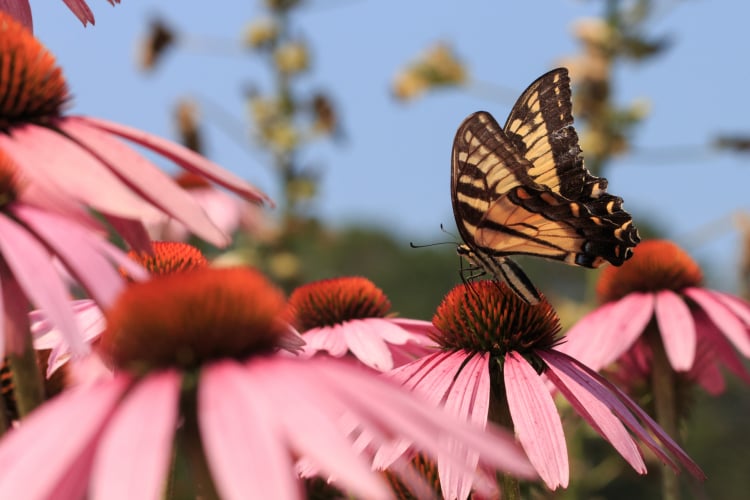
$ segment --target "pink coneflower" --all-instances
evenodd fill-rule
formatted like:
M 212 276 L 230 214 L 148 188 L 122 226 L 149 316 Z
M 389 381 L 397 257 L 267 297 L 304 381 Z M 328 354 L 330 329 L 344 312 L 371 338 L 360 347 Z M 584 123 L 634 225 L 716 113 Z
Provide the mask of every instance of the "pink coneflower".
M 289 313 L 291 320 L 306 342 L 303 355 L 311 356 L 322 351 L 334 357 L 352 355 L 364 364 L 378 371 L 387 371 L 429 353 L 435 346 L 428 336 L 434 329 L 430 322 L 389 317 L 391 305 L 385 294 L 368 279 L 361 277 L 343 277 L 314 282 L 301 286 L 293 291 L 289 299 Z
M 178 175 L 175 179 L 176 183 L 190 194 L 213 222 L 224 234 L 233 235 L 237 230 L 242 230 L 252 233 L 254 237 L 265 237 L 271 231 L 268 219 L 261 208 L 257 204 L 248 202 L 214 187 L 203 177 L 187 171 Z M 156 240 L 177 241 L 187 241 L 190 231 L 180 222 L 162 214 L 158 219 L 146 222 L 146 227 L 152 239 Z
M 83 354 L 87 349 L 76 325 L 65 280 L 52 258 L 54 254 L 68 271 L 95 301 L 107 305 L 112 302 L 123 286 L 122 278 L 112 265 L 112 261 L 126 267 L 135 279 L 144 279 L 147 273 L 106 240 L 105 235 L 92 229 L 84 218 L 61 214 L 57 209 L 54 197 L 50 200 L 39 196 L 34 184 L 25 180 L 22 171 L 0 148 L 0 282 L 2 290 L 2 317 L 7 325 L 0 330 L 0 358 L 7 352 L 17 354 L 23 351 L 27 343 L 29 322 L 27 315 L 30 303 L 43 310 L 49 321 L 57 327 L 74 353 Z
M 117 367 L 114 379 L 69 390 L 38 409 L 0 441 L 0 490 L 6 498 L 79 498 L 86 492 L 91 499 L 159 498 L 167 484 L 190 497 L 234 499 L 257 498 L 301 498 L 301 484 L 295 471 L 295 459 L 306 456 L 339 488 L 365 498 L 391 498 L 385 480 L 371 470 L 367 450 L 359 452 L 354 442 L 364 432 L 380 441 L 406 438 L 431 455 L 447 452 L 441 438 L 457 439 L 492 465 L 527 477 L 532 472 L 525 458 L 509 436 L 466 426 L 373 373 L 343 361 L 326 358 L 303 360 L 273 354 L 284 328 L 279 320 L 286 306 L 282 294 L 259 273 L 247 268 L 204 269 L 173 274 L 129 286 L 107 314 L 108 327 L 100 342 L 101 354 Z M 189 468 L 186 474 L 169 474 L 170 464 Z
M 703 473 L 666 434 L 632 401 L 618 389 L 584 365 L 556 349 L 560 327 L 557 315 L 545 299 L 535 306 L 527 305 L 504 285 L 487 280 L 455 287 L 440 305 L 433 320 L 438 332 L 433 338 L 442 348 L 439 352 L 394 370 L 391 375 L 405 386 L 448 408 L 463 419 L 484 426 L 489 418 L 513 429 L 537 471 L 551 489 L 568 485 L 568 459 L 561 421 L 543 374 L 561 392 L 579 414 L 618 451 L 637 472 L 646 473 L 643 456 L 628 430 L 640 438 L 659 458 L 677 470 L 679 461 L 697 476 Z M 457 474 L 438 460 L 442 490 L 457 498 L 466 498 L 471 488 L 471 478 Z M 657 444 L 652 435 L 662 443 Z
M 157 276 L 203 268 L 208 266 L 208 261 L 198 249 L 188 244 L 177 242 L 152 242 L 152 253 L 130 251 L 127 255 L 151 274 Z M 63 332 L 52 322 L 44 311 L 36 310 L 29 313 L 30 326 L 34 339 L 34 347 L 39 350 L 50 350 L 47 366 L 47 378 L 51 375 L 71 358 L 71 348 Z M 96 302 L 90 299 L 80 299 L 72 302 L 72 308 L 80 331 L 83 335 L 83 340 L 90 344 L 95 343 L 106 327 L 106 321 L 103 312 Z
M 33 30 L 32 15 L 29 0 L 0 0 L 0 10 L 5 11 L 9 13 L 30 30 Z M 89 23 L 95 24 L 94 16 L 87 4 L 85 0 L 63 0 L 68 7 L 85 26 Z M 106 0 L 112 5 L 119 4 L 121 0 Z
M 115 124 L 90 118 L 63 116 L 61 110 L 68 97 L 65 81 L 53 58 L 31 33 L 5 13 L 0 12 L 0 149 L 3 182 L 0 251 L 3 263 L 0 269 L 5 317 L 11 319 L 12 328 L 4 328 L 5 346 L 12 353 L 19 349 L 18 342 L 27 330 L 26 314 L 29 302 L 43 310 L 51 322 L 67 336 L 68 344 L 78 355 L 86 350 L 83 341 L 76 337 L 76 324 L 70 310 L 67 292 L 52 264 L 55 256 L 98 305 L 107 306 L 124 285 L 110 265 L 110 261 L 130 267 L 132 277 L 139 275 L 136 267 L 121 252 L 106 241 L 106 229 L 100 220 L 106 221 L 135 249 L 148 250 L 150 243 L 141 221 L 162 212 L 181 220 L 195 233 L 218 245 L 229 241 L 188 194 L 157 168 L 112 135 L 124 136 L 157 152 L 186 168 L 255 200 L 264 199 L 258 191 L 189 150 L 142 132 Z M 89 208 L 97 211 L 101 219 L 91 216 Z
M 600 370 L 618 359 L 630 349 L 636 349 L 641 352 L 630 354 L 634 363 L 640 358 L 650 359 L 655 342 L 659 341 L 659 350 L 663 350 L 673 370 L 685 373 L 712 392 L 720 391 L 724 385 L 716 364 L 723 364 L 750 384 L 750 376 L 734 350 L 750 358 L 750 305 L 731 295 L 701 287 L 702 273 L 698 265 L 672 241 L 652 240 L 641 243 L 633 258 L 620 267 L 609 267 L 603 271 L 597 286 L 597 293 L 603 305 L 579 321 L 570 331 L 560 349 L 596 370 Z M 697 345 L 703 346 L 698 353 Z
M 66 83 L 52 56 L 31 33 L 5 13 L 0 13 L 0 27 L 3 35 L 0 39 L 0 95 L 4 96 L 0 107 L 0 148 L 15 162 L 24 180 L 33 186 L 37 199 L 48 197 L 60 212 L 80 216 L 80 206 L 90 207 L 102 215 L 133 248 L 147 249 L 147 236 L 141 223 L 163 214 L 180 221 L 194 234 L 218 246 L 223 246 L 230 241 L 211 221 L 192 196 L 179 187 L 170 177 L 116 137 L 128 139 L 172 161 L 182 167 L 255 202 L 267 200 L 266 196 L 253 187 L 187 148 L 135 129 L 96 118 L 64 115 L 62 110 L 69 97 Z

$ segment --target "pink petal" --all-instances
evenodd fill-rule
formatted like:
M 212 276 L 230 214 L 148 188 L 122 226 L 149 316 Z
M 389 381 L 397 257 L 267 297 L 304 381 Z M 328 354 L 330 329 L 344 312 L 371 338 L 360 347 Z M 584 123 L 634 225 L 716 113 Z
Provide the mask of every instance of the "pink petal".
M 151 241 L 148 233 L 142 222 L 137 220 L 118 217 L 112 214 L 104 213 L 102 214 L 114 229 L 131 248 L 139 252 L 153 253 L 151 246 Z
M 86 387 L 74 388 L 51 400 L 33 412 L 24 420 L 23 425 L 7 434 L 0 443 L 0 490 L 5 498 L 55 498 L 55 486 L 67 475 L 76 473 L 81 481 L 88 480 L 89 471 L 77 471 L 72 466 L 77 464 L 78 458 L 94 443 L 122 394 L 130 383 L 130 379 L 124 375 L 107 382 Z M 68 485 L 72 490 L 74 485 Z
M 344 337 L 349 349 L 356 358 L 366 365 L 378 371 L 390 371 L 393 367 L 393 360 L 390 351 L 383 339 L 379 334 L 377 327 L 362 320 L 353 320 L 345 323 L 342 327 Z
M 262 498 L 302 498 L 292 461 L 273 408 L 266 399 L 263 393 L 253 394 L 253 388 L 257 385 L 244 367 L 233 361 L 222 361 L 206 366 L 202 371 L 198 388 L 198 419 L 203 445 L 215 484 L 222 498 L 231 499 Z
M 184 224 L 192 232 L 202 238 L 219 246 L 224 246 L 229 243 L 229 238 L 212 221 L 189 192 L 181 188 L 167 175 L 135 151 L 110 135 L 76 117 L 72 117 L 59 123 L 62 130 L 91 151 L 95 151 L 103 165 L 113 172 L 134 191 L 165 213 Z
M 490 380 L 488 362 L 489 356 L 485 354 L 472 357 L 463 367 L 455 379 L 446 399 L 445 406 L 446 410 L 460 419 L 471 423 L 482 429 L 486 427 L 489 410 L 490 390 Z M 462 470 L 451 466 L 451 462 L 439 454 L 438 459 L 438 468 L 442 492 L 445 498 L 467 498 L 471 491 L 474 480 L 474 474 L 467 474 Z M 450 438 L 446 444 L 450 456 L 464 464 L 471 470 L 478 466 L 479 454 L 475 451 L 471 451 L 459 441 Z
M 402 385 L 405 389 L 419 393 L 429 402 L 436 405 L 441 404 L 452 385 L 454 377 L 459 371 L 468 358 L 468 353 L 461 351 L 441 351 L 401 367 L 388 373 L 387 377 Z
M 47 128 L 33 125 L 14 127 L 12 136 L 0 135 L 0 146 L 14 158 L 23 171 L 31 177 L 32 182 L 36 182 L 43 178 L 51 182 L 70 197 L 81 201 L 100 211 L 116 214 L 122 217 L 137 219 L 153 217 L 158 213 L 156 209 L 132 191 L 89 151 L 62 135 Z
M 178 403 L 180 391 L 181 377 L 176 371 L 166 371 L 149 375 L 137 383 L 120 404 L 102 436 L 93 466 L 91 490 L 92 498 L 112 500 L 148 499 L 157 500 L 161 499 L 172 456 L 172 444 L 178 420 Z
M 569 479 L 569 467 L 566 444 L 561 421 L 553 400 L 545 384 L 531 365 L 516 352 L 506 354 L 503 370 L 508 404 L 516 434 L 534 467 L 549 488 L 554 490 L 560 486 L 567 487 Z
M 248 391 L 249 396 L 260 393 L 273 405 L 287 440 L 297 455 L 306 457 L 319 467 L 323 477 L 332 476 L 340 487 L 358 494 L 364 498 L 383 498 L 389 496 L 389 489 L 380 478 L 372 472 L 369 466 L 354 450 L 351 442 L 344 434 L 339 423 L 344 411 L 343 405 L 334 399 L 326 387 L 327 381 L 319 376 L 311 362 L 297 362 L 277 364 L 273 359 L 253 361 L 247 365 L 254 381 L 252 393 Z
M 565 370 L 561 369 L 556 365 L 566 363 L 567 359 L 560 356 L 548 364 L 547 375 L 579 414 L 603 437 L 612 444 L 621 456 L 640 474 L 645 474 L 647 470 L 640 450 L 622 423 L 612 412 L 607 404 L 599 399 L 599 395 L 590 391 L 587 384 L 581 382 L 581 376 L 575 377 L 568 374 L 575 369 Z M 538 354 L 546 361 L 549 356 L 545 350 Z
M 739 318 L 744 322 L 746 326 L 750 327 L 750 303 L 732 295 L 712 290 L 704 290 L 727 307 Z
M 0 346 L 0 352 L 4 355 L 8 352 L 17 353 L 21 352 L 26 348 L 30 328 L 27 314 L 30 306 L 28 299 L 15 278 L 5 266 L 0 266 L 0 277 L 2 300 L 0 300 L 0 311 L 3 319 L 0 323 L 0 338 L 3 342 Z
M 145 132 L 127 126 L 96 118 L 88 117 L 77 117 L 78 121 L 93 126 L 137 143 L 162 155 L 189 171 L 202 176 L 242 196 L 248 200 L 258 202 L 265 202 L 272 206 L 273 202 L 262 192 L 239 178 L 198 154 L 180 145 Z
M 684 293 L 696 302 L 718 328 L 724 334 L 745 357 L 750 357 L 750 337 L 745 326 L 731 310 L 707 291 L 700 288 L 695 287 L 685 289 Z
M 313 355 L 319 351 L 324 350 L 334 357 L 341 357 L 348 353 L 348 347 L 344 335 L 339 326 L 325 327 L 315 328 L 303 333 L 302 336 L 306 343 L 304 347 L 304 353 L 308 355 Z
M 568 354 L 595 370 L 600 370 L 616 360 L 628 349 L 642 333 L 653 315 L 653 304 L 654 300 L 652 294 L 632 293 L 618 301 L 603 306 L 574 326 L 564 339 L 570 339 L 560 346 L 560 351 Z
M 672 458 L 652 439 L 651 434 L 657 437 L 665 448 L 677 458 L 691 473 L 700 478 L 705 477 L 700 469 L 651 417 L 618 388 L 589 368 L 564 354 L 553 351 L 545 351 L 541 354 L 550 369 L 556 369 L 558 374 L 562 371 L 602 402 L 633 432 L 665 463 L 677 471 L 678 467 Z M 645 424 L 646 430 L 636 419 L 633 414 Z
M 655 313 L 666 353 L 671 365 L 675 371 L 688 371 L 692 366 L 695 358 L 696 342 L 696 331 L 692 315 L 686 303 L 676 294 L 669 290 L 663 290 L 655 294 Z
M 466 424 L 415 395 L 399 389 L 387 380 L 334 360 L 322 358 L 306 362 L 316 362 L 316 370 L 325 374 L 326 386 L 337 393 L 349 410 L 355 413 L 364 426 L 375 429 L 387 429 L 397 436 L 410 441 L 433 457 L 448 451 L 441 444 L 446 437 L 460 440 L 471 449 L 480 453 L 480 460 L 486 464 L 522 477 L 528 477 L 535 473 L 509 433 L 490 425 L 483 432 L 475 426 Z M 455 459 L 452 463 L 455 467 L 467 469 L 468 473 L 474 473 Z
M 91 297 L 103 307 L 109 307 L 124 287 L 123 278 L 107 259 L 91 243 L 91 239 L 98 239 L 98 236 L 92 234 L 62 217 L 29 206 L 15 205 L 11 212 L 27 225 L 54 253 L 63 262 L 80 284 L 84 287 Z
M 52 349 L 47 362 L 47 378 L 70 359 L 70 351 L 61 332 L 50 323 L 43 311 L 35 310 L 28 314 L 31 322 L 31 331 L 34 337 L 34 347 L 39 350 Z M 84 340 L 89 343 L 100 335 L 106 327 L 106 321 L 100 308 L 90 299 L 84 299 L 71 302 L 79 330 L 82 334 Z
M 429 335 L 439 333 L 432 323 L 433 322 L 404 318 L 390 318 L 388 321 L 414 334 L 418 335 L 418 338 L 424 338 L 428 339 L 431 346 L 432 345 L 436 345 L 434 341 L 430 340 L 429 339 Z
M 20 23 L 33 32 L 33 25 L 31 9 L 28 0 L 0 0 L 0 11 L 5 11 L 13 17 Z
M 21 287 L 34 305 L 45 311 L 51 322 L 61 330 L 72 350 L 76 355 L 86 353 L 88 349 L 82 339 L 70 307 L 70 300 L 66 289 L 52 263 L 51 257 L 43 246 L 35 240 L 20 226 L 4 215 L 0 215 L 0 252 Z
M 93 14 L 84 0 L 64 0 L 65 3 L 69 8 L 83 24 L 85 27 L 89 21 L 93 26 L 95 22 Z
M 742 379 L 745 383 L 750 384 L 750 374 L 732 346 L 719 330 L 717 326 L 707 317 L 706 313 L 701 310 L 696 312 L 695 319 L 699 334 L 699 338 L 706 337 L 705 342 L 709 344 L 711 349 L 717 358 L 733 373 Z

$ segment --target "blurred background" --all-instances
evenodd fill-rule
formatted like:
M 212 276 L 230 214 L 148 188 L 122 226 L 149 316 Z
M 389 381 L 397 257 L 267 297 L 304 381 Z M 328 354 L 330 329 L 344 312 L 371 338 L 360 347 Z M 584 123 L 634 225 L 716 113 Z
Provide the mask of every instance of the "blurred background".
M 183 142 L 268 192 L 279 205 L 272 212 L 247 209 L 230 250 L 205 249 L 225 262 L 240 261 L 260 266 L 288 290 L 310 280 L 349 274 L 367 275 L 390 296 L 395 313 L 429 320 L 442 297 L 459 280 L 455 229 L 449 193 L 451 147 L 456 128 L 466 115 L 482 108 L 494 114 L 501 124 L 521 91 L 545 71 L 563 65 L 569 68 L 574 87 L 574 113 L 588 169 L 609 179 L 609 191 L 623 198 L 643 236 L 673 238 L 702 265 L 708 287 L 748 296 L 750 292 L 750 205 L 747 194 L 750 177 L 750 101 L 747 97 L 750 4 L 739 2 L 615 0 L 498 2 L 488 1 L 285 0 L 202 2 L 124 1 L 114 9 L 102 0 L 90 0 L 97 24 L 83 29 L 63 2 L 32 2 L 36 34 L 58 58 L 74 95 L 71 112 L 103 117 Z M 747 388 L 735 385 L 719 399 L 696 393 L 694 411 L 685 430 L 685 448 L 709 474 L 704 498 L 743 498 L 750 487 L 750 441 L 745 432 L 750 405 Z M 580 430 L 581 446 L 600 459 L 577 464 L 579 481 L 566 492 L 538 492 L 541 498 L 651 498 L 658 489 L 654 478 L 639 479 Z M 520 258 L 530 277 L 551 299 L 567 326 L 596 305 L 592 290 L 597 272 Z M 410 249 L 409 241 L 419 244 L 451 243 L 423 249 Z

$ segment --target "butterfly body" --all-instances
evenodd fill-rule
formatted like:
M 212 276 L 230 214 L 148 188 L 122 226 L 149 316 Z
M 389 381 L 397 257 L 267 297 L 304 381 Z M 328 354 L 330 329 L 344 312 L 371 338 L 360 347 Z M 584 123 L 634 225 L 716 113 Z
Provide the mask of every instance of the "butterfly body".
M 488 112 L 480 111 L 472 114 L 459 126 L 453 145 L 451 187 L 453 207 L 458 229 L 464 241 L 457 251 L 478 268 L 498 280 L 503 280 L 527 302 L 536 304 L 540 295 L 520 268 L 509 257 L 513 255 L 533 255 L 593 269 L 607 262 L 620 265 L 629 258 L 639 238 L 630 215 L 622 209 L 622 200 L 606 192 L 607 180 L 593 176 L 585 167 L 572 119 L 569 80 L 566 69 L 560 68 L 543 75 L 528 87 L 518 100 L 502 128 Z

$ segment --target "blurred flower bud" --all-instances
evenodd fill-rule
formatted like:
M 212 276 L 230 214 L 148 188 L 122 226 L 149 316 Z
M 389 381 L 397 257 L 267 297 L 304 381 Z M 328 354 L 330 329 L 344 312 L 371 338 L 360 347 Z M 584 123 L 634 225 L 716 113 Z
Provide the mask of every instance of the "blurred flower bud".
M 309 55 L 306 46 L 300 42 L 287 42 L 276 49 L 274 56 L 277 67 L 280 72 L 289 75 L 296 74 L 306 70 L 309 66 Z
M 246 30 L 244 39 L 246 46 L 257 49 L 271 46 L 277 40 L 279 28 L 275 20 L 268 18 L 264 18 L 262 19 L 258 19 L 249 24 Z
M 176 33 L 159 19 L 157 18 L 150 21 L 149 31 L 141 42 L 140 47 L 140 65 L 143 70 L 148 71 L 152 70 L 160 60 L 166 50 L 174 44 L 176 39 Z

